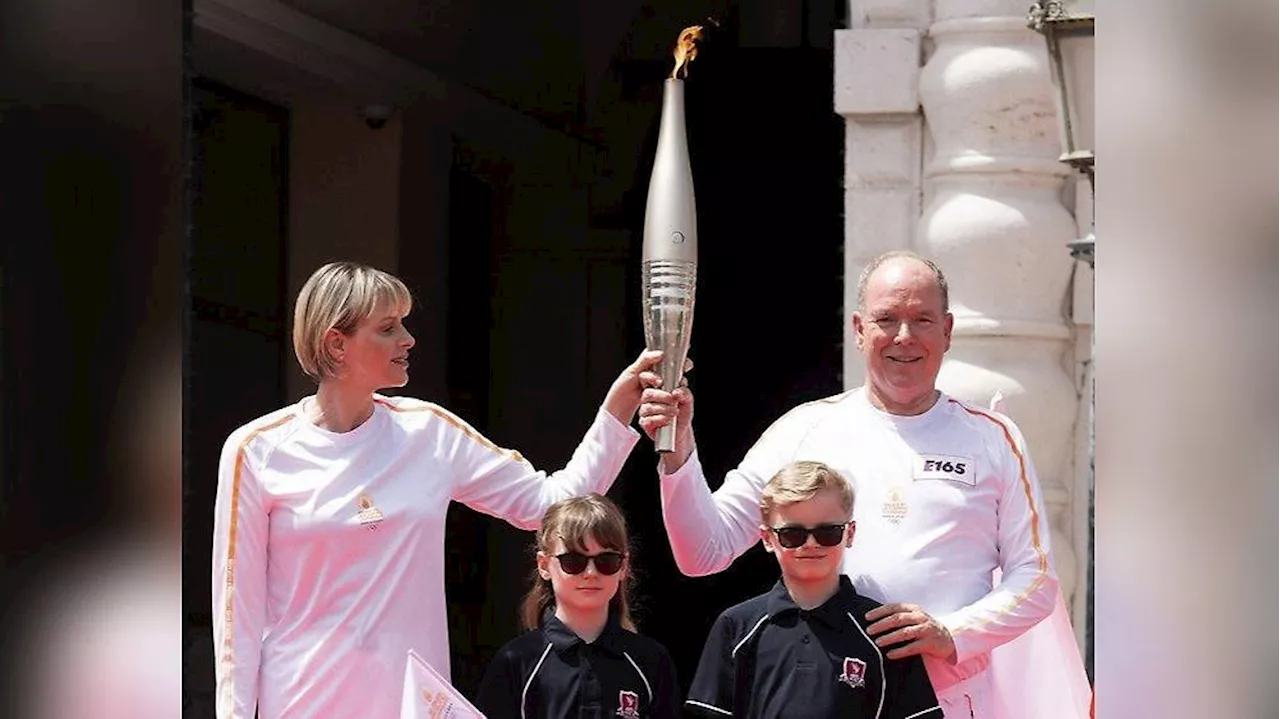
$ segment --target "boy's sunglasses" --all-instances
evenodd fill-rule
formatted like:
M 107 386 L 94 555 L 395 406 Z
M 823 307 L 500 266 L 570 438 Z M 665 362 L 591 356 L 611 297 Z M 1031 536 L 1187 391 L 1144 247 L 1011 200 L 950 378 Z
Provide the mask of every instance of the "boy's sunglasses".
M 841 543 L 844 537 L 845 530 L 851 523 L 847 522 L 839 524 L 822 525 L 810 528 L 799 526 L 769 527 L 775 534 L 780 545 L 785 548 L 792 549 L 797 548 L 805 544 L 810 533 L 819 545 L 826 547 L 834 547 Z
M 589 562 L 593 562 L 597 572 L 602 575 L 609 576 L 616 574 L 622 567 L 625 558 L 623 554 L 615 551 L 607 551 L 591 556 L 575 551 L 569 551 L 555 556 L 564 572 L 571 575 L 576 575 L 585 571 Z

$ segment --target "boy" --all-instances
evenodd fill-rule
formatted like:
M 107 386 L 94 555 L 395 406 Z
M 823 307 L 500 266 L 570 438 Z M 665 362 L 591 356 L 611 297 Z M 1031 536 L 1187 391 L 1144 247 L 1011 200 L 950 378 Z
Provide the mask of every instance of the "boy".
M 919 655 L 893 661 L 868 637 L 864 616 L 878 603 L 856 594 L 849 579 L 842 572 L 843 552 L 853 543 L 853 489 L 839 473 L 819 462 L 799 461 L 786 466 L 766 483 L 760 503 L 763 548 L 777 557 L 782 577 L 772 590 L 727 609 L 716 619 L 706 643 L 685 706 L 695 716 L 767 718 L 942 719 L 943 715 Z

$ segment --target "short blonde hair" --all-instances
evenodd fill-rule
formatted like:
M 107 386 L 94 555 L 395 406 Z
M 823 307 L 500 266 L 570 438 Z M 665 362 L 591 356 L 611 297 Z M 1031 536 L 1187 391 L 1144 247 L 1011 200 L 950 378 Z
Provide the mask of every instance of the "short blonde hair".
M 412 296 L 405 284 L 394 276 L 372 267 L 352 262 L 332 262 L 317 269 L 302 287 L 295 302 L 293 328 L 293 342 L 295 354 L 303 371 L 316 382 L 335 377 L 339 367 L 338 362 L 323 349 L 324 337 L 331 328 L 348 335 L 352 334 L 360 323 L 383 306 L 395 308 L 406 316 L 412 307 Z
M 843 510 L 848 518 L 852 517 L 855 496 L 852 486 L 840 473 L 823 463 L 814 461 L 797 461 L 784 466 L 766 484 L 762 492 L 759 504 L 762 524 L 768 524 L 770 516 L 775 509 L 811 499 L 819 492 L 829 490 L 837 493 Z

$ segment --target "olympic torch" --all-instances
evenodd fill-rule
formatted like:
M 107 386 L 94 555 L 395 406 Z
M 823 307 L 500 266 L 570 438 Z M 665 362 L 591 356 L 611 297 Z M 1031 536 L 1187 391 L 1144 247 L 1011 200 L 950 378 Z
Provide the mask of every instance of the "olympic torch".
M 675 52 L 676 64 L 671 76 L 664 80 L 659 133 L 647 198 L 643 236 L 642 281 L 644 324 L 647 349 L 660 349 L 664 352 L 659 368 L 663 389 L 670 392 L 678 386 L 690 343 L 694 312 L 697 260 L 697 228 L 694 190 L 688 149 L 684 105 L 684 82 L 679 75 L 696 54 L 696 42 L 702 38 L 700 25 L 685 29 L 680 35 Z M 658 452 L 673 452 L 677 428 L 674 420 L 656 432 L 655 447 Z

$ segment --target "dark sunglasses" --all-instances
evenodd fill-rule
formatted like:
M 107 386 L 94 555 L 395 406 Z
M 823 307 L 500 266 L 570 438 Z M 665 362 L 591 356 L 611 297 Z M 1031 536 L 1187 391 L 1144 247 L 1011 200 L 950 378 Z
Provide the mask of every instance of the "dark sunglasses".
M 585 571 L 589 562 L 593 562 L 597 572 L 608 577 L 615 574 L 622 568 L 625 556 L 621 553 L 614 551 L 607 551 L 591 556 L 575 551 L 570 551 L 555 556 L 564 572 L 571 575 L 576 575 Z
M 800 547 L 806 543 L 810 533 L 819 545 L 827 547 L 837 546 L 843 540 L 845 530 L 852 522 L 839 524 L 822 525 L 810 528 L 799 526 L 769 527 L 774 532 L 780 545 L 785 548 L 792 549 Z

